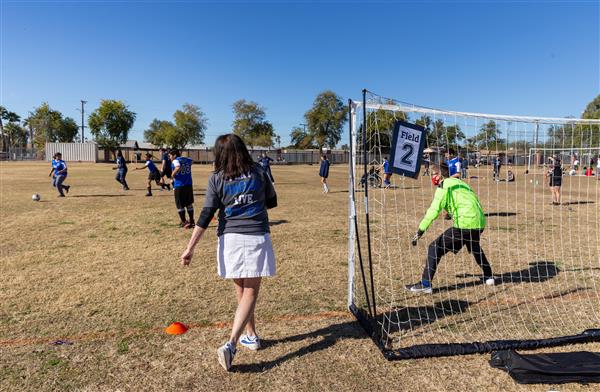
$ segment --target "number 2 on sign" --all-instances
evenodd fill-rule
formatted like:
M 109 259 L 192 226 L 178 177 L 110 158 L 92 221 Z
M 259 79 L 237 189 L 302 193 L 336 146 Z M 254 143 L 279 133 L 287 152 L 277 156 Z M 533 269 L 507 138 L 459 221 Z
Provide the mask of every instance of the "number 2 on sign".
M 413 162 L 410 158 L 413 155 L 414 149 L 412 144 L 407 143 L 402 146 L 402 150 L 407 152 L 401 157 L 401 162 L 404 164 L 412 166 Z

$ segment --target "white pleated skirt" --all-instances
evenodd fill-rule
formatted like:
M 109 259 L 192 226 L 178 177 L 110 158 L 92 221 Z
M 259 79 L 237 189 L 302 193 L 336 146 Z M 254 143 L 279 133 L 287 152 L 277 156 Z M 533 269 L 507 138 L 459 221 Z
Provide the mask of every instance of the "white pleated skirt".
M 217 258 L 218 273 L 220 277 L 227 279 L 263 277 L 275 276 L 276 272 L 276 264 L 272 244 L 269 233 L 255 235 L 232 233 L 226 233 L 218 237 Z

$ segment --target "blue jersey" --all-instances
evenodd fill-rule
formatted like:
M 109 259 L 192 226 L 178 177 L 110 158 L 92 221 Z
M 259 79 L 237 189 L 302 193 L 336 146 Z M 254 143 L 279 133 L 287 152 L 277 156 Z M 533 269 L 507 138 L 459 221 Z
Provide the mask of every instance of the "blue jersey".
M 385 175 L 386 174 L 390 174 L 392 173 L 389 166 L 389 162 L 388 160 L 384 160 L 383 167 Z
M 262 157 L 258 160 L 260 164 L 264 169 L 268 169 L 270 166 L 270 161 L 273 161 L 273 159 L 267 156 L 266 157 Z
M 455 158 L 446 161 L 447 164 L 449 169 L 449 173 L 450 177 L 460 172 L 460 161 L 458 157 Z
M 66 175 L 67 173 L 67 167 L 66 163 L 62 160 L 60 160 L 54 159 L 52 162 L 52 166 L 54 169 L 54 175 L 56 176 L 58 172 L 64 170 L 64 172 L 60 174 L 62 175 Z
M 327 178 L 328 176 L 330 163 L 326 158 L 325 160 L 321 160 L 319 175 L 320 177 Z
M 168 171 L 169 168 L 171 168 L 171 164 L 172 164 L 170 160 L 169 155 L 168 153 L 164 153 L 161 158 L 161 161 L 165 161 L 165 167 Z
M 117 167 L 120 170 L 127 170 L 127 166 L 124 157 L 120 156 L 122 157 L 117 157 L 116 161 Z
M 185 186 L 192 186 L 192 177 L 191 168 L 193 161 L 192 159 L 184 157 L 178 157 L 171 163 L 173 172 L 176 167 L 180 167 L 179 172 L 174 176 L 174 180 L 173 184 L 174 188 L 177 188 Z
M 145 165 L 150 173 L 158 172 L 158 170 L 155 165 L 153 161 L 151 160 L 147 160 Z

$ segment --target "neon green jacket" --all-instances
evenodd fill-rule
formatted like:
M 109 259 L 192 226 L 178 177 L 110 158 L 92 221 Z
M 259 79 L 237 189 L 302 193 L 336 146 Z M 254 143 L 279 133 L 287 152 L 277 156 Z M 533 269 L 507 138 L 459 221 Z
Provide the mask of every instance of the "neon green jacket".
M 454 227 L 462 229 L 483 229 L 486 225 L 486 220 L 483 210 L 476 194 L 468 185 L 459 179 L 455 178 L 447 178 L 442 182 L 442 186 L 437 189 L 433 200 L 431 204 L 419 226 L 420 231 L 425 232 L 435 219 L 439 216 L 440 212 L 444 209 L 451 215 L 454 223 Z

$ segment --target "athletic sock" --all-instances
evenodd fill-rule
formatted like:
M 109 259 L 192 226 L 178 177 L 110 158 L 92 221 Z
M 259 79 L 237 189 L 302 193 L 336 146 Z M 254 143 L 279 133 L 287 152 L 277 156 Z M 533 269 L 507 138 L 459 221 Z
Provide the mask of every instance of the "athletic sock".
M 187 206 L 187 210 L 189 217 L 189 219 L 190 223 L 194 223 L 194 210 L 193 206 L 189 206 L 188 208 Z
M 170 184 L 166 184 L 167 190 L 170 191 L 171 191 L 171 185 Z
M 430 281 L 426 280 L 422 280 L 421 282 L 422 286 L 427 288 L 431 287 L 431 285 Z
M 180 209 L 182 210 L 178 210 L 178 213 L 181 220 L 181 222 L 185 222 L 185 209 Z

